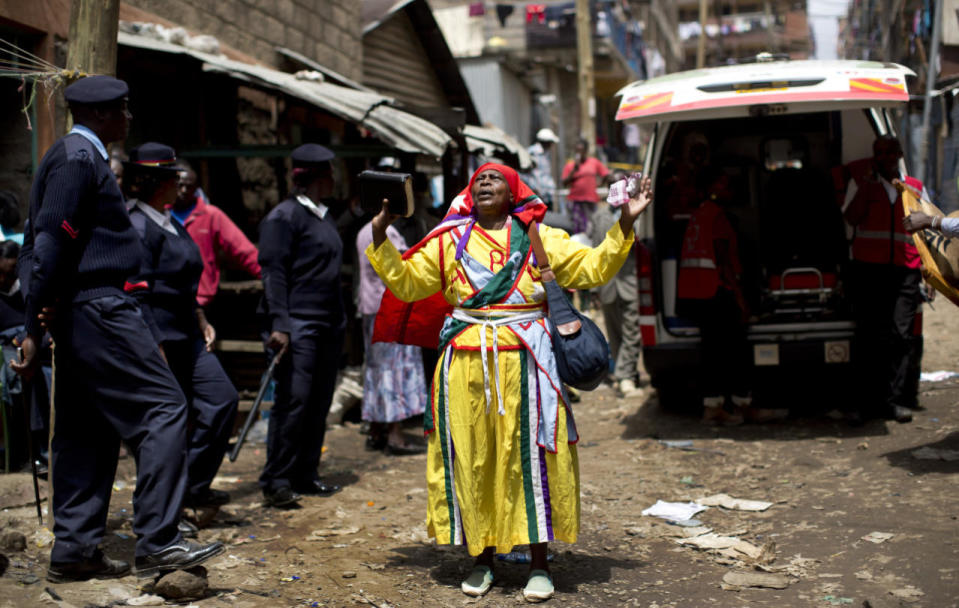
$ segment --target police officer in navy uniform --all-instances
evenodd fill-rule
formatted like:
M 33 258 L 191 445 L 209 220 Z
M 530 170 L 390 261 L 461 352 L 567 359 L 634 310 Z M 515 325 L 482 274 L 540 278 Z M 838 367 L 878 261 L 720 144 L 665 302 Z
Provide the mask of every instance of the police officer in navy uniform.
M 260 224 L 259 260 L 263 274 L 265 311 L 268 322 L 266 345 L 269 353 L 284 352 L 276 371 L 275 401 L 270 413 L 266 462 L 259 481 L 268 506 L 287 507 L 296 503 L 302 494 L 326 496 L 339 491 L 340 487 L 320 480 L 318 469 L 325 433 L 325 421 L 331 403 L 342 345 L 345 319 L 340 280 L 343 245 L 334 222 L 324 201 L 333 193 L 332 151 L 318 144 L 305 144 L 292 151 L 293 179 L 292 196 L 278 204 Z
M 38 365 L 37 349 L 46 323 L 55 342 L 55 417 L 51 456 L 52 503 L 55 537 L 47 577 L 52 583 L 127 575 L 129 563 L 106 557 L 98 545 L 103 540 L 121 438 L 135 454 L 137 465 L 133 529 L 137 537 L 135 566 L 138 576 L 145 578 L 197 565 L 223 551 L 221 543 L 201 545 L 183 539 L 177 528 L 185 487 L 187 409 L 185 399 L 147 327 L 136 301 L 124 292 L 124 283 L 139 270 L 140 245 L 109 164 L 105 143 L 125 139 L 131 116 L 127 109 L 128 86 L 123 81 L 107 76 L 90 76 L 71 85 L 64 91 L 76 126 L 50 148 L 37 169 L 30 200 L 29 225 L 20 261 L 23 268 L 27 335 L 22 342 L 22 358 L 14 368 L 29 379 Z
M 146 321 L 187 399 L 189 424 L 186 505 L 190 507 L 217 506 L 229 502 L 229 494 L 210 487 L 226 452 L 238 404 L 238 394 L 212 350 L 216 333 L 196 300 L 203 264 L 198 247 L 184 228 L 172 218 L 168 208 L 176 198 L 179 176 L 174 149 L 163 144 L 150 142 L 133 149 L 125 165 L 124 184 L 131 221 L 143 245 L 143 255 L 139 274 L 128 282 L 128 290 L 139 300 Z M 181 532 L 194 532 L 181 521 Z

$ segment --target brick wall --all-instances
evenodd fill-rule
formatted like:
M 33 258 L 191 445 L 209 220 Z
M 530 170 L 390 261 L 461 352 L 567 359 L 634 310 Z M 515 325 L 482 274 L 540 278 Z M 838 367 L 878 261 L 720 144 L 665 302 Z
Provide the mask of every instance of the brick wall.
M 356 81 L 362 79 L 361 9 L 362 3 L 355 0 L 124 0 L 125 4 L 150 12 L 181 25 L 191 32 L 213 35 L 221 42 L 272 66 L 279 67 L 280 59 L 273 47 L 282 46 L 298 52 Z

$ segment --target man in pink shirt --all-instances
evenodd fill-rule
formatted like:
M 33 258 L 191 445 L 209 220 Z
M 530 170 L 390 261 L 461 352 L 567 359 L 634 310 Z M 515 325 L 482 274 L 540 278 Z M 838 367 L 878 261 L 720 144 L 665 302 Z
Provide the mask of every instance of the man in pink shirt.
M 588 145 L 585 140 L 581 139 L 576 144 L 574 159 L 567 162 L 562 173 L 562 181 L 564 186 L 569 188 L 569 193 L 567 198 L 571 203 L 571 217 L 574 227 L 574 232 L 578 233 L 586 231 L 589 219 L 598 201 L 596 190 L 599 185 L 606 183 L 610 172 L 598 159 L 587 155 Z
M 179 161 L 180 170 L 177 199 L 171 210 L 171 214 L 187 231 L 199 248 L 204 265 L 198 289 L 197 300 L 200 306 L 207 306 L 217 294 L 220 277 L 218 256 L 222 255 L 227 261 L 257 278 L 261 278 L 261 269 L 257 260 L 258 250 L 223 211 L 209 203 L 204 192 L 197 187 L 197 175 L 187 163 Z

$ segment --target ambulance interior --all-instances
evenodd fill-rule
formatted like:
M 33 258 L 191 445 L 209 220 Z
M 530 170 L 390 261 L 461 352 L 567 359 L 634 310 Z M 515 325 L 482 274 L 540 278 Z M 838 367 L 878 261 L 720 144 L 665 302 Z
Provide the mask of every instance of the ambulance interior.
M 661 262 L 663 307 L 667 331 L 679 335 L 697 333 L 694 324 L 675 313 L 678 264 L 685 228 L 691 212 L 699 203 L 707 166 L 723 171 L 729 178 L 734 198 L 724 209 L 738 237 L 739 254 L 743 270 L 742 283 L 753 326 L 850 320 L 849 306 L 843 295 L 842 276 L 849 262 L 848 229 L 841 215 L 841 195 L 833 181 L 833 169 L 855 159 L 871 156 L 871 143 L 876 136 L 870 111 L 848 110 L 814 113 L 677 122 L 668 127 L 655 180 L 657 203 L 653 220 L 657 253 Z

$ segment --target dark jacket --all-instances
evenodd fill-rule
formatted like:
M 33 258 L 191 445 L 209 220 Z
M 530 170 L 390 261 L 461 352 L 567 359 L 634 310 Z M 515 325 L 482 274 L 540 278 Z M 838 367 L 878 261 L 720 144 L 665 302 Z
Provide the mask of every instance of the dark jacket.
M 136 206 L 132 206 L 130 213 L 131 222 L 141 239 L 141 263 L 139 272 L 128 282 L 128 289 L 140 302 L 144 317 L 158 343 L 180 340 L 195 339 L 200 334 L 196 313 L 197 303 L 196 299 L 203 263 L 198 247 L 183 227 L 176 221 L 171 222 L 177 234 L 172 234 L 161 227 Z
M 21 253 L 22 275 L 27 275 L 24 282 L 27 331 L 36 338 L 44 334 L 37 317 L 42 308 L 60 302 L 80 302 L 102 296 L 121 293 L 126 280 L 138 270 L 140 257 L 139 239 L 131 224 L 120 190 L 108 163 L 88 140 L 78 134 L 69 134 L 54 143 L 39 165 L 32 187 L 28 222 Z
M 6 330 L 13 327 L 24 326 L 25 308 L 22 292 L 18 291 L 12 295 L 0 294 L 0 331 Z
M 260 224 L 259 261 L 262 271 L 264 287 L 264 305 L 271 331 L 291 332 L 290 317 L 313 321 L 334 329 L 341 329 L 346 325 L 340 280 L 343 246 L 333 219 L 328 213 L 322 220 L 292 197 L 279 203 Z

